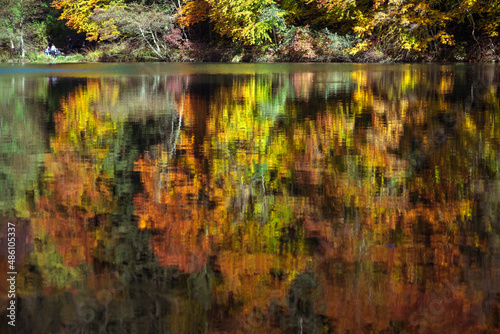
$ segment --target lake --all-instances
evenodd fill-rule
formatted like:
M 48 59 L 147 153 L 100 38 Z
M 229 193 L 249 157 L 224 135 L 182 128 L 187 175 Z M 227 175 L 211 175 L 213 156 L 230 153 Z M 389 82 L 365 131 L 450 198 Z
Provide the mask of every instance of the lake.
M 12 333 L 493 333 L 500 329 L 500 66 L 489 64 L 192 64 L 147 63 L 132 64 L 0 64 L 0 293 L 1 325 Z

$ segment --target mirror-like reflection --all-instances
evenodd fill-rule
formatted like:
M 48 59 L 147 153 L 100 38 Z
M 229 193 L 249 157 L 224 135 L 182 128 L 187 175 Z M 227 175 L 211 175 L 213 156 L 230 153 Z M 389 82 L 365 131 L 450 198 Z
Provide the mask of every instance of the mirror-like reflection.
M 16 333 L 176 333 L 267 332 L 271 333 L 422 332 L 491 332 L 500 328 L 500 171 L 500 67 L 492 65 L 288 65 L 113 65 L 106 71 L 105 65 L 59 66 L 30 72 L 30 67 L 0 67 L 0 212 L 2 221 L 0 271 L 7 274 L 7 222 L 16 224 L 17 316 Z M 5 293 L 0 299 L 4 320 L 9 300 Z M 1 281 L 0 287 L 8 291 L 6 279 Z

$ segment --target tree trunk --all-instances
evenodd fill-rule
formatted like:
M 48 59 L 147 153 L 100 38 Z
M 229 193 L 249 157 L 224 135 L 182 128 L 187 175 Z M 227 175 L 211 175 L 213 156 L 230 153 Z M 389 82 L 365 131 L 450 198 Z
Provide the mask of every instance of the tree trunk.
M 19 24 L 20 40 L 20 45 L 21 57 L 24 58 L 25 56 L 24 40 L 23 27 L 23 19 L 22 16 Z
M 24 43 L 23 32 L 21 28 L 20 43 L 21 41 L 21 57 L 24 58 L 25 56 L 25 52 Z

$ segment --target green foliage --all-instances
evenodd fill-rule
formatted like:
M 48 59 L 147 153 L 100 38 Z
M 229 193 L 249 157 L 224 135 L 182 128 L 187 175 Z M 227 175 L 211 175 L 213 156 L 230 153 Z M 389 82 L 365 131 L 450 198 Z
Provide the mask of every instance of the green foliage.
M 357 44 L 359 40 L 356 36 L 347 34 L 348 35 L 342 36 L 338 35 L 337 33 L 333 33 L 326 28 L 316 34 L 316 41 L 318 57 L 318 60 L 325 61 L 349 61 L 351 57 L 349 55 L 350 50 Z
M 43 131 L 40 121 L 39 115 L 45 111 L 45 106 L 42 100 L 46 97 L 47 81 L 41 78 L 28 87 L 22 79 L 0 80 L 0 98 L 3 104 L 0 114 L 1 123 L 0 130 L 0 175 L 2 175 L 0 182 L 0 211 L 16 210 L 18 218 L 26 216 L 31 202 L 37 197 L 38 189 L 36 180 L 38 175 L 38 167 L 43 159 Z
M 31 46 L 37 47 L 44 42 L 44 23 L 39 21 L 43 18 L 43 2 L 40 0 L 23 0 L 19 1 L 9 0 L 2 0 L 0 3 L 0 44 L 8 43 L 14 54 L 24 57 L 27 49 Z
M 458 43 L 453 50 L 453 57 L 458 61 L 464 61 L 467 57 L 467 56 L 464 43 Z
M 279 29 L 285 26 L 283 18 L 285 12 L 279 9 L 273 0 L 257 1 L 259 0 L 223 0 L 221 1 L 209 0 L 207 1 L 211 6 L 209 16 L 214 25 L 215 30 L 223 36 L 229 37 L 234 41 L 241 41 L 248 45 L 260 44 L 271 41 L 271 34 L 274 29 Z
M 55 59 L 50 56 L 45 55 L 45 53 L 43 52 L 37 51 L 39 52 L 29 52 L 27 53 L 26 58 L 32 62 L 46 62 L 52 60 L 50 59 Z
M 292 26 L 287 30 L 282 32 L 280 36 L 281 43 L 277 49 L 281 59 L 288 61 L 349 61 L 353 58 L 349 54 L 350 50 L 358 43 L 359 39 L 352 35 L 341 36 L 332 32 L 326 28 L 320 31 L 315 31 L 307 27 L 296 27 Z
M 47 42 L 49 38 L 48 34 L 47 33 L 47 23 L 43 21 L 41 22 L 34 22 L 31 27 L 31 32 L 33 37 L 32 39 L 32 43 L 33 47 L 38 48 L 36 49 L 42 50 L 47 46 Z
M 83 50 L 88 61 L 94 62 L 97 61 L 101 60 L 102 57 L 104 53 L 104 49 L 102 48 L 87 48 Z

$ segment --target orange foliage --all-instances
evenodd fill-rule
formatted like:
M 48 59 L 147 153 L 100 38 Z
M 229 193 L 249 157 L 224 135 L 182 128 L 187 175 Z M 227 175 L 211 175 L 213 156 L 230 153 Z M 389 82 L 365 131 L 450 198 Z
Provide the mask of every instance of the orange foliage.
M 153 238 L 153 246 L 160 263 L 165 266 L 178 266 L 180 270 L 187 272 L 200 272 L 201 266 L 206 265 L 210 247 L 210 239 L 203 231 L 206 227 L 207 213 L 203 210 L 195 210 L 190 203 L 193 195 L 198 193 L 199 186 L 185 173 L 179 168 L 169 171 L 167 175 L 157 174 L 162 169 L 157 165 L 158 161 L 150 160 L 147 156 L 136 162 L 136 170 L 140 172 L 145 190 L 134 198 L 134 204 L 136 208 L 136 214 L 139 218 L 139 227 L 155 230 L 160 233 Z
M 190 26 L 199 22 L 204 21 L 209 18 L 209 12 L 210 6 L 208 2 L 204 0 L 193 0 L 184 2 L 183 6 L 177 10 L 177 21 L 180 25 L 185 26 Z
M 56 135 L 51 142 L 52 154 L 45 154 L 45 183 L 46 195 L 40 196 L 36 204 L 37 215 L 32 219 L 35 235 L 48 235 L 55 244 L 64 264 L 71 267 L 83 263 L 90 263 L 93 249 L 104 236 L 103 226 L 109 223 L 110 216 L 117 204 L 109 188 L 111 178 L 103 168 L 103 160 L 107 154 L 107 147 L 102 145 L 103 139 L 112 136 L 114 132 L 114 125 L 104 116 L 98 114 L 93 110 L 94 104 L 102 98 L 98 81 L 90 79 L 85 89 L 81 88 L 69 94 L 61 103 L 60 111 L 54 115 Z M 85 154 L 87 158 L 81 159 Z

